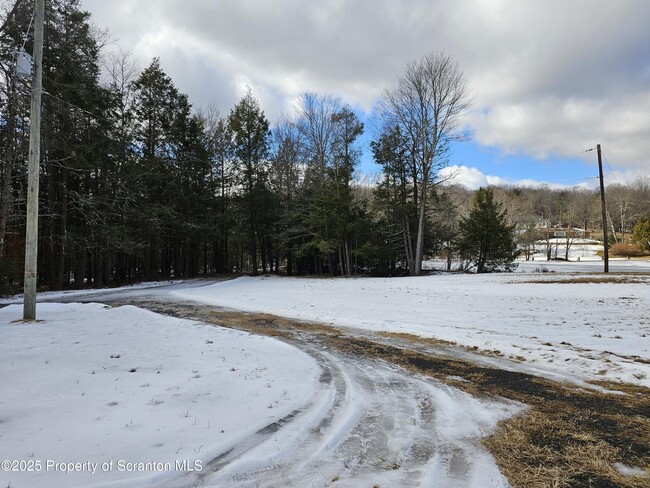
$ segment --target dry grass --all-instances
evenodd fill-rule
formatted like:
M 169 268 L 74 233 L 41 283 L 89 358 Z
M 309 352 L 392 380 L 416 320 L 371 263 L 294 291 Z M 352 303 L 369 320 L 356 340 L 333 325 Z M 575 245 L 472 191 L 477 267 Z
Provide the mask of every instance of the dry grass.
M 484 442 L 513 486 L 530 487 L 554 486 L 561 487 L 649 487 L 650 478 L 622 476 L 614 466 L 619 463 L 648 468 L 648 418 L 636 415 L 582 411 L 563 402 L 551 402 L 545 405 L 535 405 L 526 414 L 501 423 L 496 433 Z
M 457 343 L 450 341 L 432 338 L 425 338 L 412 334 L 400 332 L 394 332 L 380 331 L 375 334 L 381 337 L 392 338 L 396 338 L 404 340 L 417 345 L 440 346 L 457 346 Z
M 524 414 L 502 422 L 495 433 L 483 442 L 513 487 L 532 488 L 539 487 L 650 488 L 650 389 L 636 385 L 601 382 L 596 384 L 619 393 L 605 393 L 554 382 L 529 374 L 482 366 L 452 357 L 424 351 L 436 346 L 450 347 L 452 343 L 405 334 L 380 334 L 381 338 L 397 338 L 410 347 L 396 347 L 379 338 L 375 340 L 355 337 L 338 328 L 319 324 L 298 322 L 272 315 L 217 311 L 206 312 L 203 308 L 176 306 L 172 311 L 162 305 L 152 308 L 160 312 L 194 318 L 258 334 L 282 338 L 290 341 L 296 337 L 350 354 L 390 362 L 414 373 L 427 375 L 441 382 L 478 396 L 497 396 L 530 405 Z M 615 467 L 617 463 L 646 470 L 646 477 L 622 476 Z
M 568 276 L 564 278 L 542 279 L 532 279 L 523 281 L 511 282 L 515 284 L 523 283 L 528 284 L 629 284 L 648 283 L 650 279 L 647 274 L 641 276 L 637 275 L 623 276 L 583 276 L 579 277 L 573 276 Z

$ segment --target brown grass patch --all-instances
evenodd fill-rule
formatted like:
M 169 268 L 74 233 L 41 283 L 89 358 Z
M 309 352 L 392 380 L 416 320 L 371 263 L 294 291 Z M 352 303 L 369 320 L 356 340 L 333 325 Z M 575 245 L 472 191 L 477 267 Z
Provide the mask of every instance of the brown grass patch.
M 380 331 L 375 334 L 381 337 L 392 338 L 396 338 L 404 340 L 409 342 L 415 345 L 440 346 L 457 346 L 457 343 L 450 341 L 432 338 L 424 338 L 413 334 L 400 332 L 394 332 Z
M 574 277 L 547 279 L 534 279 L 522 281 L 512 282 L 514 284 L 522 283 L 523 284 L 639 284 L 648 283 L 648 278 L 644 278 L 637 276 L 583 276 L 579 277 Z

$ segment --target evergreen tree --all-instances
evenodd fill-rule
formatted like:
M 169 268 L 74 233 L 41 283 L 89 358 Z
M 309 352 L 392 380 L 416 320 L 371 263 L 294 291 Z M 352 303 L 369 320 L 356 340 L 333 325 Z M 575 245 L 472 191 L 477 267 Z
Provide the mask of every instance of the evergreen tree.
M 29 98 L 30 80 L 15 75 L 14 52 L 23 42 L 23 35 L 27 29 L 33 6 L 23 1 L 16 1 L 11 5 L 4 3 L 2 14 L 2 25 L 0 31 L 0 281 L 5 281 L 7 289 L 15 287 L 15 277 L 22 276 L 24 245 L 18 231 L 21 222 L 15 217 L 25 197 L 27 180 L 26 176 L 29 130 L 28 124 Z
M 501 208 L 501 204 L 495 201 L 492 189 L 481 188 L 474 195 L 473 206 L 468 216 L 460 219 L 460 237 L 457 245 L 461 256 L 468 261 L 470 267 L 475 267 L 477 273 L 501 271 L 511 271 L 517 267 L 513 262 L 518 254 L 514 237 L 514 225 L 509 225 L 507 221 L 507 212 Z
M 181 170 L 180 161 L 187 146 L 187 129 L 190 124 L 190 105 L 186 95 L 179 92 L 169 76 L 165 74 L 156 57 L 133 84 L 135 128 L 134 132 L 137 154 L 141 195 L 138 204 L 141 211 L 139 215 L 142 234 L 140 240 L 145 244 L 143 270 L 145 280 L 160 277 L 166 278 L 179 271 L 177 225 L 184 217 L 178 206 L 179 181 Z
M 204 213 L 212 223 L 211 227 L 212 231 L 209 235 L 212 240 L 212 255 L 210 271 L 218 273 L 230 272 L 232 270 L 229 244 L 234 220 L 232 209 L 233 166 L 232 162 L 233 144 L 232 135 L 228 126 L 228 120 L 220 114 L 216 108 L 213 107 L 200 115 L 204 120 L 209 153 L 212 164 L 212 170 L 208 178 L 210 189 L 210 193 L 214 198 L 210 212 Z
M 202 118 L 195 116 L 189 116 L 189 111 L 184 117 L 179 117 L 175 125 L 176 134 L 174 146 L 177 169 L 176 188 L 174 202 L 175 214 L 183 217 L 175 222 L 173 247 L 174 267 L 175 276 L 195 277 L 201 269 L 199 248 L 203 244 L 204 270 L 206 266 L 207 244 L 205 237 L 213 232 L 216 213 L 216 196 L 212 191 L 210 179 L 212 164 L 210 160 L 210 148 Z
M 642 218 L 637 221 L 633 229 L 632 239 L 645 251 L 650 250 L 650 219 L 644 219 Z
M 101 253 L 91 244 L 104 241 L 93 237 L 106 234 L 99 200 L 106 195 L 102 187 L 105 181 L 107 161 L 104 150 L 106 146 L 106 112 L 109 99 L 108 92 L 99 85 L 99 46 L 98 33 L 90 27 L 90 14 L 82 10 L 78 0 L 55 0 L 47 3 L 43 61 L 43 94 L 42 109 L 40 211 L 41 217 L 39 247 L 39 282 L 55 290 L 69 285 L 70 272 L 75 269 L 75 261 L 86 261 L 86 251 L 90 249 L 93 254 L 94 264 L 101 260 Z
M 297 269 L 295 262 L 296 250 L 300 245 L 303 232 L 301 207 L 299 205 L 299 194 L 301 190 L 301 166 L 302 142 L 296 125 L 285 119 L 272 130 L 273 154 L 270 181 L 272 188 L 278 199 L 278 217 L 277 226 L 274 232 L 276 255 L 286 260 L 286 272 L 290 277 Z
M 353 274 L 352 255 L 359 238 L 354 233 L 354 220 L 359 202 L 355 198 L 353 184 L 353 171 L 361 155 L 357 145 L 358 138 L 363 132 L 363 125 L 349 106 L 344 104 L 335 96 L 306 93 L 302 98 L 295 126 L 300 137 L 300 146 L 304 172 L 304 181 L 295 206 L 300 209 L 300 240 L 296 255 L 299 259 L 299 268 L 304 272 L 320 274 L 324 273 L 348 275 Z
M 353 235 L 355 218 L 357 215 L 352 183 L 353 172 L 361 154 L 355 143 L 364 130 L 364 125 L 348 105 L 344 105 L 332 118 L 334 130 L 333 153 L 333 163 L 329 177 L 332 196 L 331 200 L 333 211 L 333 227 L 334 235 L 337 241 L 338 261 L 340 274 L 350 276 L 354 273 L 351 261 L 351 239 Z
M 402 134 L 398 125 L 384 130 L 378 140 L 371 142 L 371 147 L 375 161 L 382 167 L 383 178 L 375 189 L 375 205 L 379 220 L 386 236 L 385 240 L 390 256 L 390 266 L 392 275 L 397 273 L 397 263 L 405 263 L 410 275 L 415 273 L 415 254 L 414 250 L 417 225 L 417 178 L 413 176 L 410 153 L 407 148 L 407 140 Z
M 269 212 L 266 164 L 269 151 L 269 124 L 258 102 L 253 96 L 249 88 L 247 93 L 230 113 L 228 124 L 233 137 L 234 145 L 234 153 L 238 166 L 239 184 L 241 188 L 241 205 L 247 233 L 247 242 L 252 272 L 255 276 L 258 271 L 258 248 L 261 252 L 263 272 L 266 272 L 268 237 L 264 224 L 268 223 Z

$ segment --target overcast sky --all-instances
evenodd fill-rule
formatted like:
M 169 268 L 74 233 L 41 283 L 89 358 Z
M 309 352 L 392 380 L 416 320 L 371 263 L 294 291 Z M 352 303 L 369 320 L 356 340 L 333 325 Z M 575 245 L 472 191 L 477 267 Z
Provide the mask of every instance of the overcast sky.
M 407 62 L 435 50 L 444 50 L 455 58 L 464 72 L 474 100 L 466 124 L 473 133 L 473 141 L 455 150 L 452 161 L 470 186 L 498 182 L 537 181 L 574 185 L 597 176 L 595 152 L 579 153 L 600 143 L 608 160 L 606 181 L 624 181 L 650 172 L 650 1 L 640 0 L 547 0 L 543 1 L 487 0 L 81 0 L 97 25 L 108 29 L 119 47 L 132 50 L 142 69 L 155 57 L 160 57 L 162 67 L 197 108 L 216 105 L 226 114 L 250 86 L 272 123 L 306 90 L 338 94 L 366 119 L 384 88 L 393 86 Z

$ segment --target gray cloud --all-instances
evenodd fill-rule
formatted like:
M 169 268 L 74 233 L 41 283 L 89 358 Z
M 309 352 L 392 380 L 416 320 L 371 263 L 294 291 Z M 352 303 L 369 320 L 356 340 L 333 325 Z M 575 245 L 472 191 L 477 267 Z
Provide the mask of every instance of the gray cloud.
M 226 112 L 240 97 L 246 84 L 251 86 L 272 121 L 288 108 L 300 93 L 307 90 L 336 93 L 362 110 L 369 111 L 384 88 L 393 85 L 407 61 L 421 57 L 427 51 L 443 49 L 455 57 L 464 70 L 475 100 L 467 119 L 478 143 L 499 148 L 505 154 L 524 154 L 540 158 L 577 151 L 602 143 L 614 164 L 622 170 L 648 173 L 650 148 L 650 34 L 646 26 L 650 13 L 650 2 L 639 0 L 598 1 L 590 0 L 527 2 L 512 0 L 405 0 L 322 0 L 314 3 L 301 0 L 160 0 L 145 2 L 138 0 L 82 0 L 98 24 L 109 28 L 123 47 L 133 49 L 145 66 L 155 55 L 180 89 L 199 107 L 215 103 Z

